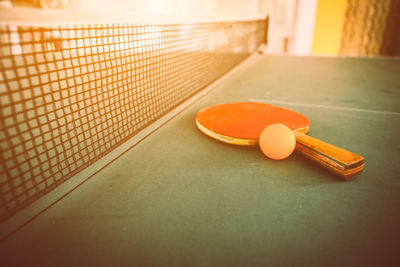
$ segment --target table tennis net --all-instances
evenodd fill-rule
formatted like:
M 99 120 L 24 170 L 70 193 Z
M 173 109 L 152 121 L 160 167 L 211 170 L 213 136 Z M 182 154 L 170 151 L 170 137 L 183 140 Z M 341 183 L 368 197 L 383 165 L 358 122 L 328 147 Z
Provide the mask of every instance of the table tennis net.
M 264 20 L 257 19 L 245 21 L 163 24 L 139 23 L 94 23 L 51 26 L 26 26 L 0 25 L 0 117 L 0 222 L 4 221 L 102 157 L 181 103 L 226 73 L 255 51 L 265 39 L 266 25 Z

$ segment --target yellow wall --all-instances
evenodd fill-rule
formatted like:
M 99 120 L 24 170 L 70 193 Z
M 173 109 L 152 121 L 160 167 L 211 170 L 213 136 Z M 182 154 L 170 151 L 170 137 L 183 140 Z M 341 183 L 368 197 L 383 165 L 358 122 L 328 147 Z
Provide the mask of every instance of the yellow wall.
M 346 4 L 346 0 L 318 0 L 315 22 L 314 28 L 314 32 L 312 48 L 312 54 L 327 54 L 334 55 L 338 54 L 343 23 L 345 14 Z

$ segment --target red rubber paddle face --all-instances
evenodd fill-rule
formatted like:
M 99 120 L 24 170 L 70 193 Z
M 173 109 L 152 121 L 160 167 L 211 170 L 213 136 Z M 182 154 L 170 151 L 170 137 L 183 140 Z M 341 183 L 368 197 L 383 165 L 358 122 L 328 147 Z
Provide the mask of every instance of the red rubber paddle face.
M 239 102 L 237 103 L 229 103 L 212 106 L 203 109 L 198 112 L 196 119 L 197 123 L 213 133 L 234 138 L 258 140 L 260 135 L 264 128 L 270 125 L 279 123 L 285 125 L 291 129 L 296 131 L 307 132 L 309 128 L 309 120 L 303 115 L 293 111 L 283 108 L 264 103 L 250 102 Z

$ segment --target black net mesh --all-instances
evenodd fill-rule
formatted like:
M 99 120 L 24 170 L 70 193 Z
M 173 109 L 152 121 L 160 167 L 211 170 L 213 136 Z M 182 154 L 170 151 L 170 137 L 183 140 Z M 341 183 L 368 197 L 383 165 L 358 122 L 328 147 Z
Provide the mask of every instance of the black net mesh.
M 0 149 L 0 222 L 5 220 L 103 156 L 180 103 L 211 83 L 249 56 L 265 38 L 265 20 L 180 24 L 149 24 L 125 23 L 95 24 L 43 27 L 12 26 L 8 25 L 0 26 Z

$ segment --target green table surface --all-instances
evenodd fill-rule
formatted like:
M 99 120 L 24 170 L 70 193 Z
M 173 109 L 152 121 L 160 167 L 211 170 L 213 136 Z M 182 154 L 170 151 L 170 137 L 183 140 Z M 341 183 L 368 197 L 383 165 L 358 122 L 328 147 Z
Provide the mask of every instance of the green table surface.
M 0 266 L 7 266 L 400 266 L 400 59 L 380 58 L 332 58 L 271 56 L 255 55 L 250 58 L 228 78 L 203 97 L 97 174 L 70 193 L 17 232 L 0 244 Z M 249 148 L 232 146 L 215 141 L 200 133 L 194 122 L 196 112 L 206 106 L 218 103 L 250 100 L 270 102 L 304 113 L 310 120 L 310 135 L 365 156 L 366 167 L 356 180 L 345 182 L 296 154 L 282 161 L 274 161 L 265 157 L 257 147 Z

